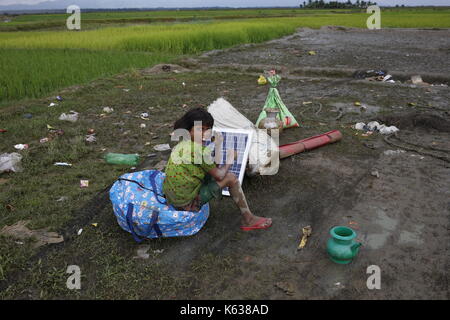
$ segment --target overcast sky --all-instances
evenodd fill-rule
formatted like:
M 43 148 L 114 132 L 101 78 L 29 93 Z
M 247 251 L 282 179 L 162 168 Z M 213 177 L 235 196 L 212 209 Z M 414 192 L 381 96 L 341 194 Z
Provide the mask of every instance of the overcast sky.
M 268 6 L 296 6 L 303 2 L 303 0 L 248 0 L 244 1 L 240 0 L 93 0 L 89 2 L 96 7 L 100 5 L 106 7 L 149 7 L 192 7 L 215 6 L 243 7 Z M 376 2 L 380 5 L 394 5 L 398 4 L 413 5 L 449 5 L 450 0 L 371 0 Z M 61 0 L 0 0 L 0 5 L 34 4 L 50 1 L 57 2 Z M 72 0 L 73 4 L 77 4 L 77 0 Z

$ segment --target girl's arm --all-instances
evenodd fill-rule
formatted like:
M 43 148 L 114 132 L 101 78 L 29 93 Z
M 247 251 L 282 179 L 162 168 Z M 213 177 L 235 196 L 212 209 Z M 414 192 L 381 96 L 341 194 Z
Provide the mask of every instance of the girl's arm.
M 236 151 L 232 150 L 228 150 L 227 155 L 226 164 L 220 167 L 217 167 L 212 169 L 208 172 L 216 181 L 220 181 L 224 179 L 229 169 L 232 165 L 234 161 L 237 157 L 237 155 Z

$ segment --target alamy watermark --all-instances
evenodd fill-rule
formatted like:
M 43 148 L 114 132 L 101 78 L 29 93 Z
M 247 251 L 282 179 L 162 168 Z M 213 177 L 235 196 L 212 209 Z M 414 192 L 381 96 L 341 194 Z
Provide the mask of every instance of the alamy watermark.
M 66 282 L 66 287 L 70 290 L 80 290 L 81 288 L 81 270 L 79 266 L 75 265 L 69 265 L 66 271 L 66 273 L 71 274 L 68 278 Z
M 224 161 L 223 154 L 224 150 L 222 149 L 223 137 L 220 131 L 209 129 L 204 132 L 200 130 L 195 130 L 195 128 L 202 128 L 202 121 L 194 121 L 193 138 L 190 131 L 181 128 L 175 130 L 171 135 L 171 140 L 179 142 L 184 141 L 195 141 L 193 149 L 191 151 L 191 144 L 183 144 L 179 143 L 172 151 L 171 158 L 174 164 L 208 164 L 210 165 L 215 163 L 220 165 L 225 164 L 232 164 L 236 161 L 238 165 L 242 164 L 243 159 L 242 155 L 238 155 L 237 158 L 231 157 L 230 154 L 238 150 L 225 150 L 226 156 Z M 254 152 L 253 156 L 249 156 L 248 163 L 251 166 L 261 166 L 261 162 L 265 164 L 259 171 L 261 175 L 273 175 L 278 172 L 279 164 L 279 155 L 278 150 L 271 150 L 279 147 L 279 130 L 275 129 L 270 129 L 270 135 L 256 135 L 256 140 L 249 143 L 256 143 L 268 147 L 265 159 L 261 159 L 260 152 Z M 202 144 L 206 141 L 212 141 L 204 150 Z M 262 129 L 256 129 L 258 130 L 268 132 L 268 130 Z M 268 141 L 260 141 L 265 138 Z
M 366 24 L 368 29 L 372 30 L 377 29 L 375 30 L 381 29 L 381 10 L 379 6 L 375 5 L 372 5 L 367 8 L 367 13 L 372 15 L 367 19 Z
M 366 273 L 371 275 L 367 278 L 366 284 L 368 289 L 371 290 L 375 289 L 380 290 L 381 288 L 381 270 L 379 266 L 375 265 L 371 265 L 367 267 Z
M 71 15 L 68 17 L 66 21 L 66 25 L 68 30 L 80 30 L 81 28 L 81 10 L 79 6 L 75 5 L 71 5 L 67 8 L 66 12 Z

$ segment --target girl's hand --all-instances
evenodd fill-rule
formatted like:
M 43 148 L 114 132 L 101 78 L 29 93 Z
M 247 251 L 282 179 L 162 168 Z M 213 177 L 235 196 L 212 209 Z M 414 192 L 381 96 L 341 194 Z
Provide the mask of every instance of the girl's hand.
M 226 163 L 227 164 L 232 164 L 237 158 L 237 152 L 235 150 L 229 149 L 227 150 Z

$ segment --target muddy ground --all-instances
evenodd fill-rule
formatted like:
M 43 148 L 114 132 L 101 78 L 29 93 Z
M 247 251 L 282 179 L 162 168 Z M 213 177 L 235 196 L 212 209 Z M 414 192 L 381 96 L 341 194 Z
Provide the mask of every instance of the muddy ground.
M 180 105 L 185 101 L 190 106 L 206 106 L 222 95 L 252 122 L 256 120 L 267 95 L 268 86 L 258 86 L 255 81 L 263 69 L 275 68 L 283 78 L 278 88 L 284 102 L 300 123 L 300 128 L 284 130 L 280 143 L 287 143 L 338 128 L 344 136 L 341 142 L 282 160 L 278 175 L 245 178 L 243 187 L 253 213 L 273 218 L 273 225 L 269 230 L 245 232 L 239 230 L 239 215 L 230 198 L 212 202 L 210 218 L 198 235 L 187 238 L 150 240 L 139 245 L 116 224 L 106 189 L 80 209 L 70 224 L 59 230 L 66 236 L 64 243 L 43 248 L 32 260 L 40 264 L 15 273 L 4 287 L 7 298 L 129 298 L 152 299 L 448 299 L 450 179 L 450 145 L 449 90 L 447 86 L 450 77 L 444 72 L 450 69 L 450 30 L 387 30 L 373 31 L 333 27 L 326 27 L 319 30 L 301 29 L 292 36 L 258 45 L 247 45 L 178 62 L 188 70 L 178 73 L 144 73 L 146 82 L 167 86 L 168 90 L 134 91 L 135 99 L 158 101 L 158 106 L 151 113 L 153 126 L 169 123 L 185 111 Z M 356 259 L 349 265 L 336 265 L 327 257 L 326 246 L 330 228 L 337 225 L 351 226 L 362 246 Z M 400 130 L 397 136 L 386 137 L 378 133 L 365 137 L 350 127 L 357 122 L 372 120 L 398 126 Z M 351 74 L 358 69 L 382 69 L 390 71 L 397 83 L 386 83 L 352 79 Z M 65 287 L 65 266 L 79 264 L 83 274 L 81 291 L 68 291 Z M 381 271 L 381 290 L 368 290 L 366 283 L 369 276 L 366 271 L 370 265 L 378 265 Z M 145 141 L 139 136 L 129 139 L 117 134 L 116 151 L 125 150 L 133 142 L 140 150 Z M 302 227 L 311 225 L 313 231 L 304 250 L 297 251 Z M 405 81 L 416 73 L 434 85 L 413 85 Z M 169 143 L 169 127 L 159 127 L 156 131 L 160 143 Z M 148 168 L 169 155 L 165 153 L 146 160 L 138 169 Z M 135 258 L 141 248 L 148 249 L 149 259 Z M 95 91 L 95 95 L 107 95 L 107 85 L 103 84 Z M 169 86 L 174 80 L 186 82 L 186 88 Z M 389 150 L 406 150 L 394 155 L 383 154 Z M 76 229 L 85 226 L 83 236 L 76 236 Z M 88 227 L 94 221 L 99 223 L 100 228 Z M 357 101 L 361 102 L 365 108 L 353 105 Z M 169 98 L 175 99 L 179 105 L 174 106 Z M 310 50 L 316 51 L 317 55 L 307 55 Z M 141 79 L 133 83 L 136 87 L 142 83 Z M 129 121 L 124 114 L 120 121 Z M 81 90 L 81 95 L 91 92 Z

